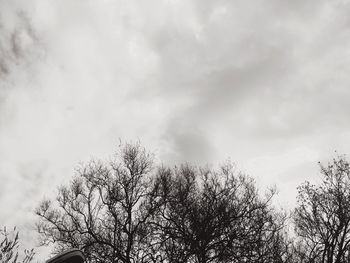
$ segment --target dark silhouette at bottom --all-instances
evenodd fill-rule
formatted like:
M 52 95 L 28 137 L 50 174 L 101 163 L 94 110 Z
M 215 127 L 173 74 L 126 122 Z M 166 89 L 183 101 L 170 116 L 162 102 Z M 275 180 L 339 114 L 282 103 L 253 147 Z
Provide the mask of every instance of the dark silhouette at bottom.
M 85 259 L 83 254 L 80 250 L 76 249 L 71 249 L 59 254 L 52 258 L 46 261 L 46 263 L 84 263 L 84 262 Z

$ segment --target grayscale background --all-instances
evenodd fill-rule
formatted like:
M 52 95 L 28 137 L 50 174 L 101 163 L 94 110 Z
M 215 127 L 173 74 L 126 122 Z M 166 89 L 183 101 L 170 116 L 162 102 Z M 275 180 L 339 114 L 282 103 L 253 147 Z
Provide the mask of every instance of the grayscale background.
M 262 187 L 276 185 L 279 190 L 278 204 L 287 208 L 294 206 L 297 186 L 305 180 L 314 180 L 318 174 L 317 162 L 330 160 L 336 153 L 345 154 L 349 152 L 350 134 L 350 87 L 350 2 L 345 0 L 259 0 L 255 1 L 237 0 L 136 1 L 126 0 L 0 0 L 0 224 L 19 227 L 24 241 L 30 248 L 36 241 L 34 208 L 42 198 L 54 196 L 59 185 L 70 180 L 77 165 L 93 158 L 110 158 L 121 140 L 125 141 L 138 140 L 156 155 L 160 162 L 171 164 L 187 161 L 197 164 L 219 164 L 230 158 L 240 169 L 254 177 Z

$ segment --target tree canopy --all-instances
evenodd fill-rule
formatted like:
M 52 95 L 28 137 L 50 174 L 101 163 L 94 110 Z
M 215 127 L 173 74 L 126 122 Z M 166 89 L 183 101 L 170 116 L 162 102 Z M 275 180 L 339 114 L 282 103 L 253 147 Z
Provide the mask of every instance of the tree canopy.
M 321 183 L 317 185 L 312 184 L 307 181 L 299 187 L 298 205 L 295 211 L 295 220 L 296 232 L 299 237 L 300 241 L 301 252 L 306 262 L 312 262 L 341 263 L 350 261 L 350 179 L 350 169 L 349 164 L 344 157 L 338 157 L 325 166 L 320 164 L 322 179 Z
M 19 241 L 20 240 L 19 235 L 19 231 L 18 231 L 15 226 L 12 230 L 9 231 L 6 227 L 3 227 L 0 231 L 0 262 L 13 263 L 28 263 L 32 261 L 35 253 L 33 249 L 27 250 L 29 249 L 20 250 Z
M 42 237 L 42 244 L 54 243 L 57 252 L 69 248 L 76 247 L 83 250 L 88 262 L 184 262 L 277 262 L 277 257 L 284 257 L 280 245 L 281 233 L 284 223 L 284 216 L 272 207 L 271 200 L 275 194 L 272 190 L 261 196 L 252 178 L 236 170 L 232 163 L 227 163 L 216 169 L 205 167 L 196 167 L 186 164 L 176 167 L 154 166 L 152 154 L 148 153 L 139 143 L 122 145 L 115 160 L 110 162 L 94 161 L 81 167 L 69 185 L 60 187 L 56 200 L 43 200 L 36 212 L 40 219 L 37 225 L 38 230 Z
M 243 262 L 262 263 L 341 263 L 350 262 L 350 172 L 349 164 L 344 157 L 338 157 L 327 165 L 321 165 L 321 182 L 314 185 L 307 181 L 298 187 L 297 206 L 293 212 L 288 213 L 272 205 L 277 192 L 272 189 L 260 191 L 253 178 L 239 171 L 233 163 L 227 162 L 216 168 L 196 166 L 187 163 L 174 166 L 155 164 L 153 155 L 138 143 L 126 143 L 121 145 L 115 158 L 108 162 L 96 160 L 81 166 L 69 184 L 60 187 L 56 199 L 43 200 L 36 210 L 38 217 L 37 227 L 43 245 L 53 244 L 57 253 L 70 248 L 79 248 L 84 252 L 87 263 L 154 263 L 158 262 L 173 263 L 215 263 L 222 262 L 239 263 Z

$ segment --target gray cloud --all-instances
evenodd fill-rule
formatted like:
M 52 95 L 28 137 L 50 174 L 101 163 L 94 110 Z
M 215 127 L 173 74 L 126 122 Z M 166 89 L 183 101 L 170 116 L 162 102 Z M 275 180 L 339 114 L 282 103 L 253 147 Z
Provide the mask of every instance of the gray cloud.
M 289 5 L 285 1 L 268 3 L 263 6 L 259 4 L 246 6 L 241 2 L 222 2 L 216 5 L 211 2 L 207 7 L 199 10 L 193 20 L 198 22 L 199 33 L 187 24 L 166 27 L 156 34 L 154 49 L 158 52 L 161 61 L 160 66 L 159 92 L 166 98 L 178 98 L 191 97 L 192 105 L 183 111 L 183 116 L 199 126 L 205 126 L 218 117 L 228 120 L 223 122 L 223 129 L 230 129 L 227 121 L 234 120 L 243 134 L 263 139 L 267 137 L 274 138 L 279 137 L 286 138 L 310 133 L 333 124 L 337 127 L 341 124 L 347 126 L 346 115 L 346 102 L 337 99 L 342 90 L 343 82 L 337 83 L 337 64 L 342 60 L 343 48 L 339 43 L 329 42 L 328 32 L 342 32 L 344 10 L 349 6 L 339 3 L 332 4 L 316 2 L 304 4 L 300 3 Z M 328 82 L 327 78 L 331 78 L 332 88 L 323 86 Z M 244 12 L 237 12 L 237 8 L 243 8 Z M 340 19 L 334 15 L 340 11 Z
M 1 34 L 0 43 L 0 77 L 3 79 L 19 66 L 27 62 L 30 53 L 32 52 L 36 41 L 37 43 L 37 37 L 36 37 L 27 14 L 19 8 L 14 7 L 10 8 L 5 5 L 1 10 L 0 29 Z

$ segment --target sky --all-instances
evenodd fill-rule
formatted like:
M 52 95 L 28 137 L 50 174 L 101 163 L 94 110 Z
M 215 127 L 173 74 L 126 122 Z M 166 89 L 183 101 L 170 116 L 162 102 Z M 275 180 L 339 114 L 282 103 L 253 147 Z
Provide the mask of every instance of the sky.
M 202 165 L 217 165 L 228 159 L 236 163 L 241 170 L 255 178 L 258 184 L 264 187 L 275 185 L 279 191 L 278 204 L 289 209 L 295 205 L 296 187 L 306 180 L 317 180 L 319 173 L 318 161 L 327 162 L 338 154 L 348 154 L 350 139 L 349 103 L 350 65 L 350 2 L 343 0 L 258 0 L 254 1 L 234 0 L 139 1 L 129 0 L 0 0 L 0 225 L 18 226 L 26 244 L 34 245 L 35 219 L 33 211 L 42 198 L 54 196 L 59 185 L 69 182 L 77 165 L 95 158 L 108 160 L 116 150 L 120 141 L 140 141 L 146 148 L 154 153 L 158 161 L 171 165 L 186 162 Z

